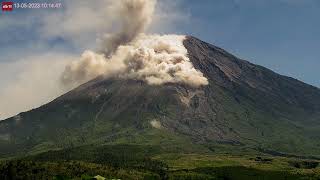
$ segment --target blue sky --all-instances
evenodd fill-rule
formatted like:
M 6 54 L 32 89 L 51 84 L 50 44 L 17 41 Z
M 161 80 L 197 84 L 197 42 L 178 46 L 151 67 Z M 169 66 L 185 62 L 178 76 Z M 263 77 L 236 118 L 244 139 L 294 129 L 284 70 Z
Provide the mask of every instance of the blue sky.
M 215 45 L 220 46 L 242 58 L 267 67 L 279 73 L 290 76 L 314 85 L 320 87 L 320 71 L 317 70 L 320 66 L 320 56 L 318 52 L 320 44 L 320 1 L 316 0 L 203 0 L 197 1 L 181 0 L 174 3 L 180 14 L 188 17 L 181 22 L 175 22 L 174 27 L 171 26 L 159 32 L 172 33 L 191 34 Z M 41 18 L 41 14 L 49 12 L 39 10 L 35 13 L 36 10 L 19 10 L 12 13 L 2 13 L 1 16 L 7 16 L 13 21 L 23 18 L 25 22 L 17 25 L 6 28 L 0 26 L 0 32 L 7 35 L 0 40 L 0 53 L 4 56 L 12 56 L 12 51 L 24 49 L 31 46 L 35 42 L 45 44 L 47 48 L 41 47 L 35 49 L 41 52 L 56 46 L 62 51 L 70 51 L 79 52 L 83 49 L 75 47 L 65 39 L 58 37 L 43 40 L 37 27 L 39 26 L 37 18 Z M 25 16 L 33 14 L 33 18 L 25 18 Z M 0 58 L 0 61 L 5 61 L 5 58 Z M 57 13 L 53 9 L 51 13 Z
M 155 21 L 148 31 L 152 33 L 181 34 L 192 35 L 215 45 L 223 48 L 241 58 L 266 67 L 278 73 L 296 78 L 307 83 L 320 87 L 320 1 L 316 0 L 195 0 L 159 0 L 155 16 Z M 49 73 L 54 66 L 58 71 L 60 64 L 54 62 L 63 62 L 70 58 L 79 57 L 85 49 L 96 49 L 97 38 L 110 29 L 104 7 L 110 1 L 94 0 L 90 1 L 84 0 L 50 0 L 49 2 L 61 2 L 63 7 L 59 9 L 16 9 L 12 12 L 0 12 L 0 98 L 17 96 L 13 93 L 8 96 L 8 92 L 23 93 L 24 97 L 28 96 L 32 100 L 33 88 L 41 89 L 49 84 L 43 83 L 37 88 L 33 83 L 40 76 L 46 77 L 50 81 L 54 76 Z M 41 96 L 45 97 L 32 105 L 20 108 L 24 109 L 33 108 L 35 104 L 40 104 L 48 100 L 45 89 Z M 30 93 L 26 95 L 27 88 L 24 86 L 31 86 Z M 45 74 L 40 70 L 46 64 Z M 29 2 L 25 0 L 14 0 L 14 2 Z M 0 117 L 3 110 L 0 102 Z M 46 1 L 35 0 L 31 2 L 48 2 Z
M 202 0 L 196 1 L 184 0 L 180 0 L 173 3 L 169 0 L 165 1 L 175 6 L 173 10 L 178 12 L 180 16 L 186 16 L 180 23 L 177 19 L 173 25 L 167 27 L 160 30 L 155 29 L 155 31 L 163 33 L 171 33 L 190 34 L 221 47 L 233 53 L 241 58 L 246 59 L 254 63 L 265 66 L 279 73 L 293 77 L 313 85 L 320 87 L 320 72 L 317 67 L 320 67 L 320 57 L 319 53 L 320 45 L 320 1 L 316 0 Z M 34 53 L 54 50 L 79 53 L 84 49 L 94 45 L 94 41 L 85 46 L 78 46 L 63 37 L 55 37 L 45 38 L 41 35 L 39 19 L 41 19 L 42 14 L 56 13 L 65 9 L 53 10 L 21 10 L 10 13 L 2 13 L 0 17 L 0 21 L 4 16 L 12 21 L 23 21 L 17 24 L 11 23 L 6 27 L 0 26 L 0 33 L 7 35 L 1 38 L 0 43 L 0 53 L 4 56 L 0 57 L 0 61 L 14 61 L 14 57 L 20 54 L 21 50 L 39 43 L 39 47 L 35 47 L 24 53 Z

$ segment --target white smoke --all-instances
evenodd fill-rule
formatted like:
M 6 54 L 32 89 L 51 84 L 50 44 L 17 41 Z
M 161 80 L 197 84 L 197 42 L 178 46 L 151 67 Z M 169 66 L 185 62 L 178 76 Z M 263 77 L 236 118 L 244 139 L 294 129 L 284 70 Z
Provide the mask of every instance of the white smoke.
M 151 22 L 156 2 L 155 0 L 120 0 L 112 6 L 113 11 L 119 13 L 117 23 L 120 23 L 120 31 L 113 34 L 109 34 L 102 39 L 101 50 L 97 53 L 93 51 L 87 50 L 82 54 L 80 60 L 73 62 L 67 66 L 62 76 L 62 83 L 69 86 L 75 86 L 92 79 L 103 74 L 106 78 L 111 77 L 142 80 L 152 85 L 160 85 L 166 83 L 182 83 L 196 87 L 208 84 L 208 80 L 204 77 L 202 73 L 194 68 L 187 55 L 187 51 L 183 44 L 185 37 L 177 35 L 148 35 L 142 34 Z
M 81 59 L 72 63 L 66 67 L 63 78 L 63 83 L 73 83 L 80 84 L 100 75 L 104 75 L 106 77 L 115 77 L 129 79 L 136 79 L 145 81 L 149 84 L 156 85 L 167 83 L 183 83 L 195 86 L 207 85 L 208 82 L 201 72 L 195 69 L 187 56 L 187 51 L 183 45 L 184 36 L 174 35 L 147 35 L 141 34 L 135 40 L 126 45 L 119 46 L 115 52 L 110 58 L 106 58 L 104 54 L 98 54 L 92 51 L 85 51 L 82 55 Z
M 107 55 L 113 53 L 119 46 L 130 42 L 146 29 L 151 23 L 156 3 L 156 0 L 119 0 L 121 1 L 116 1 L 110 6 L 109 10 L 118 15 L 114 17 L 116 22 L 120 25 L 120 31 L 112 34 L 107 34 L 103 37 L 101 47 L 101 51 Z
M 30 48 L 23 46 L 23 52 L 19 46 L 9 46 L 2 52 L 5 52 L 0 59 L 0 120 L 40 106 L 50 101 L 74 87 L 100 75 L 112 77 L 142 79 L 150 83 L 156 84 L 156 80 L 166 79 L 171 82 L 183 82 L 177 79 L 179 73 L 174 73 L 176 77 L 167 77 L 164 70 L 158 72 L 158 75 L 151 76 L 151 70 L 147 73 L 147 68 L 137 69 L 127 65 L 131 63 L 130 57 L 140 51 L 135 51 L 140 47 L 152 52 L 149 46 L 138 43 L 138 39 L 147 39 L 140 34 L 148 31 L 157 32 L 174 31 L 177 24 L 187 21 L 189 16 L 180 7 L 178 1 L 162 0 L 156 4 L 155 0 L 100 0 L 93 3 L 89 1 L 67 0 L 62 11 L 41 13 L 40 17 L 38 13 L 32 13 L 26 17 L 22 15 L 1 17 L 0 28 L 15 29 L 22 29 L 28 31 L 35 30 L 35 34 L 40 35 L 39 41 L 25 39 L 31 44 Z M 86 50 L 81 57 L 75 57 L 74 53 L 79 49 L 85 49 L 96 45 L 94 41 L 96 36 L 101 37 L 98 50 L 92 51 Z M 140 60 L 149 68 L 154 62 L 146 64 L 148 59 L 145 55 L 144 59 L 136 59 L 132 62 Z M 66 43 L 55 43 L 53 48 L 50 40 L 63 39 Z M 13 33 L 1 42 L 8 42 L 15 38 Z M 74 52 L 69 49 L 69 42 L 73 46 Z M 103 37 L 104 32 L 110 33 Z M 158 59 L 161 54 L 156 54 Z M 168 59 L 162 57 L 163 61 Z M 181 41 L 176 43 L 181 45 Z M 60 84 L 62 79 L 64 83 Z M 164 76 L 159 78 L 153 77 Z M 130 68 L 134 70 L 134 74 Z

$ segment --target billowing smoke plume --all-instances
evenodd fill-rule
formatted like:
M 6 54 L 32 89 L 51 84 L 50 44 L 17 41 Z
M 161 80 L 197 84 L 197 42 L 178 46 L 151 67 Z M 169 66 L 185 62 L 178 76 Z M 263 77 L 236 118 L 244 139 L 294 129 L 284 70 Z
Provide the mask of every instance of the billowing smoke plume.
M 6 17 L 0 24 L 4 24 L 7 30 L 18 28 L 26 31 L 37 29 L 36 34 L 42 34 L 38 43 L 31 41 L 35 46 L 26 49 L 20 54 L 15 53 L 11 58 L 11 52 L 16 52 L 16 48 L 7 51 L 3 59 L 9 58 L 0 64 L 0 120 L 40 106 L 50 101 L 73 88 L 100 75 L 108 77 L 128 78 L 141 79 L 151 84 L 161 84 L 167 82 L 187 83 L 196 85 L 208 83 L 201 73 L 195 70 L 186 55 L 186 51 L 182 44 L 183 36 L 174 36 L 142 35 L 146 30 L 157 31 L 169 31 L 178 22 L 185 21 L 188 15 L 175 6 L 175 1 L 164 0 L 158 3 L 155 10 L 156 0 L 101 0 L 94 3 L 87 1 L 67 2 L 63 11 L 52 13 L 41 13 L 40 23 L 32 20 L 40 14 L 30 14 L 29 20 L 32 24 L 25 24 L 25 19 L 21 15 Z M 75 57 L 74 52 L 61 52 L 62 48 L 68 50 L 68 43 L 72 44 L 77 48 L 86 48 L 94 45 L 93 39 L 95 34 L 99 35 L 100 41 L 95 51 L 86 50 L 81 57 Z M 67 46 L 63 43 L 56 43 L 53 50 L 51 44 L 46 41 L 61 38 L 67 42 Z M 114 32 L 100 38 L 102 32 Z M 50 48 L 50 53 L 45 52 Z
M 62 82 L 66 85 L 76 86 L 100 75 L 104 75 L 106 78 L 111 77 L 142 80 L 152 85 L 158 85 L 166 83 L 184 83 L 195 87 L 208 84 L 207 80 L 202 73 L 194 68 L 187 55 L 187 51 L 183 44 L 184 36 L 172 35 L 148 35 L 142 34 L 151 22 L 156 0 L 121 0 L 112 5 L 112 9 L 119 14 L 116 22 L 120 24 L 120 31 L 116 33 L 107 35 L 102 40 L 100 51 L 96 52 L 88 50 L 84 52 L 79 60 L 73 62 L 66 67 L 62 77 Z
M 116 33 L 112 34 L 108 34 L 103 38 L 102 43 L 101 51 L 107 55 L 107 56 L 114 52 L 119 46 L 130 42 L 134 39 L 141 33 L 143 33 L 146 28 L 150 25 L 154 11 L 155 3 L 156 5 L 156 0 L 122 0 L 114 2 L 109 9 L 113 12 L 119 16 L 114 17 L 120 26 L 120 31 Z

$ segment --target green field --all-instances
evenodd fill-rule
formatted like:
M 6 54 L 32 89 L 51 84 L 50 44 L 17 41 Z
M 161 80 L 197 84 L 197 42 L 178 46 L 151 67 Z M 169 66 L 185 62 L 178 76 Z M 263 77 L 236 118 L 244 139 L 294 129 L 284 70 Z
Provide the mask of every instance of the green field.
M 215 154 L 209 153 L 199 154 L 166 152 L 159 147 L 155 146 L 121 145 L 105 145 L 103 146 L 86 146 L 56 151 L 51 151 L 30 156 L 11 159 L 2 159 L 0 166 L 0 179 L 91 179 L 95 176 L 99 175 L 108 179 L 200 179 L 245 179 L 273 179 L 320 179 L 320 171 L 319 160 L 295 158 L 279 157 L 264 155 L 232 155 L 224 153 Z

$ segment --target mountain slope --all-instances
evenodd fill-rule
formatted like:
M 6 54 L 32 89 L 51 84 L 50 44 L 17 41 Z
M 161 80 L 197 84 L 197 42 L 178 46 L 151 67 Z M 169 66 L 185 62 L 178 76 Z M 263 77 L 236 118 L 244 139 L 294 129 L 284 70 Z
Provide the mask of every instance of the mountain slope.
M 33 153 L 50 149 L 70 147 L 92 143 L 99 144 L 123 143 L 161 145 L 169 150 L 195 152 L 204 152 L 215 151 L 223 148 L 228 151 L 244 149 L 269 150 L 306 155 L 320 155 L 319 131 L 320 127 L 320 90 L 297 80 L 277 74 L 263 67 L 255 65 L 240 59 L 219 48 L 190 36 L 183 42 L 188 51 L 189 57 L 196 69 L 200 70 L 209 81 L 209 85 L 196 88 L 181 84 L 167 84 L 160 86 L 148 85 L 142 81 L 134 80 L 107 79 L 99 77 L 84 84 L 51 102 L 41 107 L 0 122 L 0 151 L 2 155 L 22 153 Z
M 195 38 L 190 37 L 183 43 L 188 50 L 191 60 L 196 68 L 201 70 L 210 81 L 209 89 L 216 89 L 211 85 L 216 85 L 223 89 L 223 92 L 228 94 L 228 100 L 224 101 L 230 104 L 224 103 L 223 112 L 232 107 L 229 114 L 233 114 L 234 122 L 243 124 L 236 125 L 236 129 L 241 134 L 255 133 L 247 136 L 259 141 L 259 144 L 268 144 L 267 148 L 296 152 L 305 152 L 311 150 L 305 146 L 315 146 L 319 149 L 317 130 L 319 130 L 320 94 L 319 89 L 289 77 L 279 75 L 263 67 L 255 65 L 243 60 L 239 59 L 219 48 L 201 41 Z M 240 132 L 242 127 L 246 127 L 244 131 Z M 318 150 L 313 153 L 319 153 Z

